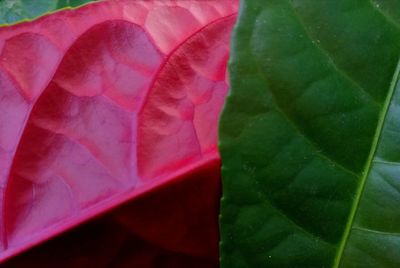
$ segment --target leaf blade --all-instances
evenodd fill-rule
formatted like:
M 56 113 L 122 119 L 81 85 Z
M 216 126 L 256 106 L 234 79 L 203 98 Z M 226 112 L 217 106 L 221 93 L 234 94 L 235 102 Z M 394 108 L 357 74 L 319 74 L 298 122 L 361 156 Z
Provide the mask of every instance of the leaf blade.
M 379 116 L 397 64 L 399 52 L 399 28 L 384 17 L 367 1 L 362 3 L 355 1 L 306 1 L 264 1 L 260 4 L 244 0 L 233 41 L 233 50 L 230 67 L 232 88 L 220 124 L 220 150 L 222 155 L 224 196 L 222 203 L 221 225 L 222 229 L 222 265 L 226 267 L 259 267 L 267 264 L 273 267 L 329 267 L 333 265 L 364 169 L 378 124 Z M 299 228 L 291 227 L 286 218 L 307 231 L 302 233 Z M 275 207 L 284 212 L 285 218 L 277 213 Z M 265 214 L 257 219 L 257 214 Z M 313 238 L 305 233 L 312 233 Z
M 356 196 L 356 200 L 349 219 L 349 223 L 346 227 L 343 242 L 339 249 L 337 258 L 335 260 L 335 267 L 351 265 L 355 263 L 359 264 L 365 261 L 361 258 L 349 261 L 348 258 L 353 259 L 352 256 L 346 258 L 349 254 L 342 255 L 348 251 L 351 251 L 357 241 L 353 242 L 364 235 L 361 234 L 367 232 L 378 234 L 385 237 L 390 236 L 394 238 L 392 242 L 381 238 L 380 243 L 384 243 L 387 250 L 391 251 L 396 251 L 400 243 L 400 230 L 392 229 L 394 224 L 392 217 L 398 220 L 399 216 L 394 205 L 398 203 L 398 198 L 394 194 L 391 201 L 389 201 L 391 210 L 386 211 L 386 215 L 377 213 L 378 208 L 371 210 L 364 204 L 373 200 L 377 203 L 381 202 L 385 195 L 390 196 L 390 194 L 383 194 L 384 188 L 379 184 L 371 185 L 377 178 L 379 173 L 387 175 L 382 176 L 383 180 L 392 187 L 398 191 L 395 186 L 396 182 L 396 175 L 387 171 L 384 166 L 390 166 L 399 162 L 391 162 L 387 159 L 383 160 L 381 155 L 382 151 L 379 150 L 381 140 L 385 138 L 385 125 L 392 124 L 396 124 L 398 120 L 388 120 L 387 118 L 396 106 L 396 101 L 399 97 L 399 90 L 400 60 L 394 74 L 390 87 L 387 99 L 383 108 L 370 154 L 359 189 Z M 380 258 L 385 267 L 396 267 L 400 262 L 398 257 L 389 253 L 389 257 L 387 259 L 375 256 L 374 259 Z M 371 239 L 367 245 L 378 249 L 379 247 L 373 239 Z M 381 191 L 381 195 L 375 195 L 377 189 Z M 387 222 L 380 220 L 381 217 L 386 218 Z M 369 196 L 376 196 L 365 199 L 364 195 Z M 377 218 L 369 216 L 376 213 Z M 393 185 L 389 182 L 393 179 Z M 379 224 L 374 223 L 383 221 Z M 371 251 L 370 255 L 374 255 Z
M 1 108 L 4 112 L 0 116 L 1 200 L 2 210 L 0 260 L 3 260 L 120 204 L 159 187 L 177 181 L 192 171 L 213 166 L 218 159 L 216 147 L 216 120 L 211 121 L 211 129 L 205 119 L 216 118 L 227 87 L 224 76 L 228 50 L 227 45 L 237 3 L 215 2 L 135 1 L 118 0 L 95 3 L 75 10 L 67 10 L 46 16 L 31 22 L 0 28 L 0 58 Z M 198 138 L 203 150 L 192 152 L 189 146 L 174 147 L 175 153 L 158 151 L 166 157 L 178 156 L 171 161 L 162 162 L 150 167 L 163 170 L 152 176 L 142 176 L 138 170 L 143 158 L 138 152 L 139 121 L 142 109 L 141 102 L 150 96 L 164 106 L 161 115 L 170 119 L 150 126 L 156 129 L 173 129 L 165 135 L 183 145 L 187 140 L 197 141 L 192 130 L 207 131 L 214 135 Z M 153 76 L 157 85 L 176 86 L 165 96 L 153 95 Z M 189 85 L 168 80 L 168 73 L 181 73 L 186 80 L 200 82 Z M 193 101 L 192 105 L 168 105 L 171 95 L 174 100 Z M 215 60 L 215 66 L 198 56 L 201 51 Z M 195 49 L 191 58 L 181 55 Z M 191 109 L 196 111 L 192 117 L 185 118 Z M 159 68 L 166 72 L 160 76 L 155 75 Z M 182 124 L 191 128 L 179 131 Z

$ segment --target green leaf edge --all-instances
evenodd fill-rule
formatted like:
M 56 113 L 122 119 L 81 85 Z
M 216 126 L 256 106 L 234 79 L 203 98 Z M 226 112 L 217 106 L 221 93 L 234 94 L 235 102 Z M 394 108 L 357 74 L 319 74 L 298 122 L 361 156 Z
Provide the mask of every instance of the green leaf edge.
M 71 7 L 73 6 L 67 6 L 57 9 L 45 12 L 44 13 L 40 15 L 35 17 L 27 18 L 11 23 L 0 23 L 0 28 L 4 27 L 8 27 L 23 23 L 31 22 L 41 18 L 48 15 L 64 11 L 69 10 L 74 10 L 82 7 L 87 5 L 94 4 L 99 2 L 103 2 L 105 0 L 99 0 L 95 2 L 93 0 L 89 0 L 89 2 L 77 6 Z
M 233 54 L 236 54 L 236 51 L 234 49 L 236 42 L 235 34 L 236 34 L 239 22 L 241 19 L 243 11 L 242 4 L 242 0 L 240 1 L 237 17 L 233 27 L 231 31 L 231 35 L 229 47 L 230 54 L 228 59 L 227 66 L 227 71 L 229 74 L 229 89 L 224 101 L 220 114 L 218 122 L 217 135 L 217 146 L 218 152 L 221 152 L 221 147 L 222 145 L 220 135 L 222 132 L 221 118 L 224 113 L 226 113 L 227 105 L 226 105 L 232 94 L 231 86 L 232 84 L 231 67 L 233 63 Z M 225 166 L 221 156 L 220 173 L 221 171 L 221 193 L 219 205 L 218 224 L 218 228 L 220 233 L 219 242 L 219 265 L 221 266 L 222 257 L 221 250 L 222 246 L 224 242 L 222 238 L 221 230 L 222 228 L 222 219 L 224 216 L 222 213 L 222 204 L 224 201 L 224 186 L 222 174 L 222 171 Z

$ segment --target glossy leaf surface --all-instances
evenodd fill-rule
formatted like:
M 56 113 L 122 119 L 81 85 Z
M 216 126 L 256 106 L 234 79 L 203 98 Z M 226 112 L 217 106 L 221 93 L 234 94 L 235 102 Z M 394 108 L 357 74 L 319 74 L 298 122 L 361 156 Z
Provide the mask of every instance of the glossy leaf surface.
M 399 71 L 398 63 L 400 54 L 400 12 L 395 1 L 309 0 L 272 0 L 258 1 L 244 0 L 235 34 L 230 68 L 232 90 L 222 117 L 220 130 L 224 197 L 222 204 L 222 267 L 398 267 L 400 263 L 400 128 L 399 104 L 400 100 Z
M 95 3 L 76 10 L 67 10 L 44 17 L 32 22 L 0 28 L 0 176 L 1 186 L 0 259 L 4 259 L 141 194 L 178 179 L 192 170 L 212 165 L 219 158 L 216 146 L 216 125 L 227 88 L 225 71 L 229 50 L 230 31 L 235 19 L 237 4 L 230 1 L 131 1 L 120 0 Z

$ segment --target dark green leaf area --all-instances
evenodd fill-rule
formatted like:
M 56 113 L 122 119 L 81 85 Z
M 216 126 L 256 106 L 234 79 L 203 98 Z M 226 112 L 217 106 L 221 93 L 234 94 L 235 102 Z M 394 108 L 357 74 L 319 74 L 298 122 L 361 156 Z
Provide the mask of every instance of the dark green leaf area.
M 91 1 L 97 1 L 95 0 L 58 0 L 57 3 L 57 8 L 70 7 L 74 7 L 79 6 Z
M 398 74 L 396 68 L 400 52 L 400 29 L 398 25 L 400 11 L 389 13 L 390 1 L 322 0 L 268 0 L 260 1 L 244 0 L 233 39 L 230 64 L 231 90 L 220 122 L 220 148 L 223 165 L 222 171 L 224 196 L 221 207 L 221 267 L 382 267 L 396 267 L 395 249 L 400 252 L 400 236 L 390 240 L 374 235 L 370 230 L 399 233 L 400 213 L 393 212 L 393 206 L 400 207 L 400 185 L 397 180 L 400 169 L 390 171 L 386 165 L 380 170 L 374 160 L 385 157 L 400 161 L 400 107 L 396 114 L 393 102 L 388 111 L 388 103 L 400 98 L 392 95 Z M 385 250 L 377 249 L 382 240 L 386 241 L 389 250 L 379 258 L 375 255 Z M 371 228 L 365 236 L 358 234 L 362 228 Z M 390 184 L 383 185 L 382 178 L 389 178 Z M 376 266 L 362 266 L 368 260 Z M 384 204 L 391 208 L 383 212 Z M 366 246 L 359 237 L 371 246 Z

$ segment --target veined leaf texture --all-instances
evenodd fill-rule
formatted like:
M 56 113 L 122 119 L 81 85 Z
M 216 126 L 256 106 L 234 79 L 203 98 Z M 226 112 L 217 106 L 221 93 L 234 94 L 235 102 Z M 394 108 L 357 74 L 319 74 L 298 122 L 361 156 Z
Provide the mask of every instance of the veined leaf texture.
M 400 87 L 399 82 L 400 32 L 400 1 L 312 0 L 268 0 L 260 1 L 244 0 L 235 32 L 230 70 L 232 88 L 221 120 L 220 137 L 224 194 L 221 219 L 222 241 L 221 253 L 222 267 L 400 267 Z
M 163 185 L 171 183 L 196 170 L 215 166 L 219 159 L 216 145 L 218 116 L 228 88 L 226 66 L 229 53 L 230 34 L 238 7 L 237 1 L 139 1 L 117 0 L 94 3 L 75 10 L 66 10 L 46 16 L 34 21 L 0 28 L 0 213 L 0 261 L 5 259 L 105 211 Z

